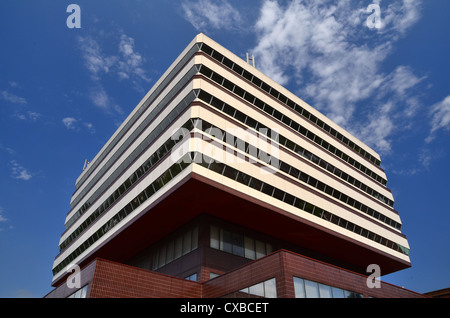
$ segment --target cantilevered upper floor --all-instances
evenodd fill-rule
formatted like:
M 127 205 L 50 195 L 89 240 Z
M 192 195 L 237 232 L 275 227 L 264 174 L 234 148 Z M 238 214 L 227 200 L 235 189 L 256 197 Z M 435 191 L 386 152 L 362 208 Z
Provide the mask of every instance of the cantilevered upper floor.
M 65 224 L 66 228 L 59 242 L 60 252 L 55 259 L 53 269 L 53 285 L 59 284 L 73 264 L 86 264 L 97 256 L 123 262 L 146 247 L 160 240 L 183 224 L 201 213 L 207 213 L 241 225 L 362 269 L 370 263 L 380 264 L 384 274 L 410 266 L 408 241 L 401 231 L 401 220 L 394 208 L 394 199 L 387 185 L 387 178 L 377 153 L 312 107 L 244 61 L 203 34 L 199 34 L 186 48 L 151 89 L 78 178 Z

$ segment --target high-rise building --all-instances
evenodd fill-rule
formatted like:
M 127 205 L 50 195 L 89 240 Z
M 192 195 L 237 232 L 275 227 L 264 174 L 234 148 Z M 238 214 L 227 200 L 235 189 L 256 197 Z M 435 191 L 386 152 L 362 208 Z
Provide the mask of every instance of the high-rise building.
M 90 163 L 86 166 L 77 180 L 53 268 L 52 290 L 46 297 L 357 297 L 419 297 L 423 295 L 371 278 L 411 267 L 408 242 L 401 230 L 402 224 L 377 153 L 315 109 L 246 62 L 204 35 L 199 33 L 156 83 Z

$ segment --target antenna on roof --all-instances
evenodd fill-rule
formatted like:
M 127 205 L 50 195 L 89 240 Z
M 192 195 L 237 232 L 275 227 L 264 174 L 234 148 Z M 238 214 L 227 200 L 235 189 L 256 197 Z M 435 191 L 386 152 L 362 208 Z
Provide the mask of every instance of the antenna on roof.
M 83 167 L 83 171 L 86 169 L 90 162 L 89 163 L 88 159 L 86 159 Z
M 247 52 L 246 55 L 247 63 L 251 64 L 249 62 L 251 59 L 253 67 L 255 67 L 255 62 L 254 55 L 251 56 L 251 58 L 249 58 L 249 54 Z

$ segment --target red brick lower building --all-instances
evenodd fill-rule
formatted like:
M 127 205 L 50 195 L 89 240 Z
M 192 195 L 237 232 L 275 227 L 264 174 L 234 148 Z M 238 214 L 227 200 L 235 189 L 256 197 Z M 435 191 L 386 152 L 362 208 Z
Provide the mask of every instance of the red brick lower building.
M 294 277 L 299 277 L 327 285 L 331 284 L 341 289 L 354 292 L 355 297 L 394 298 L 424 298 L 424 295 L 380 281 L 380 288 L 368 288 L 366 276 L 355 273 L 284 250 L 279 250 L 269 255 L 240 267 L 226 274 L 201 282 L 197 282 L 102 259 L 96 259 L 81 271 L 82 285 L 87 286 L 86 297 L 93 298 L 222 298 L 233 297 L 240 298 L 261 296 L 242 292 L 241 290 L 265 281 L 276 278 L 276 298 L 295 298 Z M 58 298 L 67 297 L 75 292 L 63 284 L 45 297 L 52 298 Z
M 311 297 L 318 298 L 324 297 L 329 298 L 413 298 L 426 296 L 382 281 L 378 287 L 371 288 L 367 282 L 368 276 L 284 249 L 279 249 L 269 252 L 268 246 L 274 249 L 281 243 L 255 232 L 245 236 L 248 242 L 251 238 L 256 242 L 265 243 L 268 254 L 254 260 L 238 255 L 238 251 L 226 250 L 214 247 L 214 231 L 218 229 L 222 238 L 226 235 L 235 236 L 235 240 L 239 240 L 239 227 L 208 215 L 201 215 L 188 225 L 183 227 L 152 248 L 146 249 L 128 261 L 127 264 L 100 258 L 96 258 L 84 266 L 79 273 L 79 288 L 69 288 L 70 284 L 64 281 L 45 297 L 52 298 L 79 297 L 100 298 L 237 298 L 258 297 L 281 298 Z M 157 255 L 180 236 L 193 235 L 196 230 L 197 242 L 192 250 L 160 267 L 154 263 L 150 265 L 145 260 L 155 259 Z

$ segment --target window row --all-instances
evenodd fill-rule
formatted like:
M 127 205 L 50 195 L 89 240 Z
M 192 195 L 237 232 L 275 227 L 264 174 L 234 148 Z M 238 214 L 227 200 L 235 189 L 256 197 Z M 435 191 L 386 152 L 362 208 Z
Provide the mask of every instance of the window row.
M 105 224 L 81 244 L 52 270 L 54 275 L 58 273 L 62 270 L 92 245 L 118 224 L 135 210 L 142 204 L 162 188 L 169 182 L 190 165 L 188 162 L 189 158 L 183 158 L 179 163 L 175 163 L 143 191 L 122 209 L 118 212 Z M 187 157 L 191 157 L 188 153 Z
M 266 135 L 270 140 L 272 135 L 277 135 L 278 139 L 277 141 L 282 145 L 298 154 L 308 160 L 318 165 L 345 181 L 348 182 L 369 194 L 380 201 L 393 207 L 394 202 L 356 179 L 320 158 L 305 149 L 282 135 L 273 133 L 272 130 L 258 122 L 236 109 L 204 91 L 200 91 L 199 98 L 214 107 L 243 123 L 257 130 L 262 134 Z
M 152 270 L 155 270 L 164 266 L 186 254 L 198 248 L 198 227 L 194 227 L 193 229 L 189 230 L 182 234 L 177 236 L 175 239 L 168 242 L 160 246 L 155 250 L 153 252 Z
M 245 235 L 241 233 L 233 232 L 214 226 L 210 226 L 210 247 L 216 249 L 236 255 L 254 260 L 270 254 L 272 251 L 272 246 L 269 244 Z
M 85 286 L 79 289 L 75 292 L 68 296 L 67 298 L 85 298 L 87 297 L 87 293 L 88 285 L 85 285 Z
M 273 161 L 277 168 L 298 180 L 307 184 L 322 192 L 327 194 L 344 203 L 359 210 L 360 211 L 377 219 L 388 225 L 400 230 L 401 228 L 401 224 L 360 202 L 309 175 L 290 165 L 278 159 Z M 213 131 L 216 137 L 221 135 L 222 139 L 221 140 L 249 154 L 258 158 L 269 158 L 269 155 L 260 149 L 253 146 L 241 139 L 236 137 L 227 131 L 226 132 L 215 126 L 203 120 L 199 120 L 195 122 L 196 127 L 206 132 Z M 267 194 L 272 195 L 272 192 Z
M 368 168 L 315 134 L 272 107 L 234 84 L 222 76 L 215 73 L 203 65 L 202 66 L 199 72 L 244 99 L 248 102 L 262 110 L 271 116 L 282 122 L 315 143 L 348 163 L 383 185 L 387 185 L 387 180 L 378 175 L 373 171 Z
M 269 94 L 279 101 L 297 112 L 311 122 L 336 138 L 374 164 L 380 167 L 381 161 L 367 152 L 359 146 L 312 114 L 305 109 L 288 98 L 266 83 L 224 56 L 207 45 L 203 43 L 201 47 L 201 50 L 215 59 L 244 78 Z
M 152 111 L 132 133 L 125 142 L 118 148 L 107 162 L 103 163 L 96 175 L 89 183 L 72 201 L 71 206 L 73 207 L 84 198 L 84 197 L 98 181 L 125 152 L 129 147 L 158 115 L 163 109 L 167 107 L 175 95 L 179 93 L 179 90 L 183 87 L 184 83 L 191 79 L 194 74 L 198 71 L 195 65 L 183 78 L 155 107 Z M 94 202 L 98 196 L 106 190 L 110 185 L 122 172 L 126 170 L 127 166 L 131 163 L 141 154 L 142 150 L 147 148 L 173 121 L 195 98 L 195 93 L 191 91 L 175 108 L 170 114 L 165 117 L 145 139 L 124 161 L 120 166 L 113 171 L 106 181 L 102 183 L 94 193 L 81 208 L 80 214 L 77 213 L 78 217 L 85 212 L 85 208 Z M 66 226 L 67 229 L 76 219 L 70 221 Z M 92 166 L 90 174 L 95 170 Z M 101 161 L 97 159 L 95 163 Z
M 267 184 L 244 173 L 222 163 L 214 161 L 212 158 L 208 158 L 200 153 L 192 152 L 185 155 L 179 162 L 174 164 L 150 185 L 114 216 L 103 226 L 81 244 L 52 270 L 54 275 L 58 273 L 75 259 L 88 248 L 119 223 L 130 214 L 144 202 L 187 167 L 193 162 L 199 162 L 196 156 L 203 157 L 201 165 L 215 172 L 228 177 L 234 176 L 234 180 L 259 191 L 263 191 Z M 289 194 L 278 189 L 275 193 L 281 191 L 281 195 L 277 195 L 276 199 L 283 197 L 282 201 L 288 203 L 297 208 L 328 221 L 394 250 L 407 255 L 409 254 L 409 249 L 376 234 L 355 224 Z
M 244 293 L 249 294 L 250 297 L 256 297 L 273 298 L 277 298 L 276 280 L 277 279 L 274 278 L 267 280 L 251 286 L 241 289 L 240 292 Z
M 135 112 L 131 118 L 127 121 L 122 129 L 118 131 L 116 137 L 106 146 L 105 150 L 100 153 L 99 154 L 98 160 L 90 164 L 89 169 L 80 179 L 76 185 L 77 190 L 80 186 L 89 176 L 94 170 L 96 166 L 102 162 L 102 161 L 136 122 L 140 117 L 149 107 L 154 101 L 168 85 L 185 65 L 187 60 L 191 59 L 192 53 L 198 51 L 198 47 L 192 47 L 191 49 L 178 63 L 152 92 L 137 112 Z M 197 69 L 190 69 L 187 76 L 179 81 L 183 83 L 187 82 L 196 70 Z M 163 109 L 162 108 L 163 103 L 156 106 L 157 110 L 152 112 L 149 117 L 152 118 L 156 118 L 157 111 Z M 173 95 L 173 91 L 169 94 Z
M 330 286 L 294 276 L 293 278 L 294 286 L 295 298 L 363 298 L 362 294 L 351 291 L 349 291 L 335 287 Z
M 191 162 L 200 163 L 200 165 L 208 169 L 263 193 L 267 194 L 271 194 L 273 198 L 284 202 L 296 208 L 318 217 L 341 227 L 352 232 L 398 252 L 409 255 L 409 249 L 397 243 L 387 239 L 354 223 L 347 220 L 290 194 L 262 181 L 232 167 L 224 164 L 197 152 L 191 152 Z
M 111 194 L 96 210 L 92 212 L 90 216 L 75 229 L 59 246 L 60 252 L 64 249 L 77 237 L 92 223 L 113 205 L 113 203 L 123 197 L 134 184 L 148 173 L 155 165 L 161 161 L 182 138 L 175 140 L 170 138 L 161 146 L 136 170 L 132 173 L 130 177 Z M 190 131 L 193 127 L 193 120 L 189 120 L 177 131 L 176 135 L 182 135 L 186 130 Z

